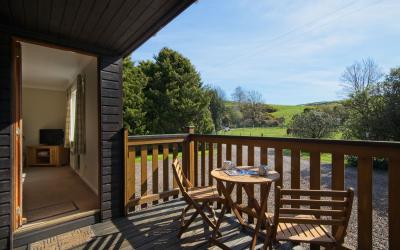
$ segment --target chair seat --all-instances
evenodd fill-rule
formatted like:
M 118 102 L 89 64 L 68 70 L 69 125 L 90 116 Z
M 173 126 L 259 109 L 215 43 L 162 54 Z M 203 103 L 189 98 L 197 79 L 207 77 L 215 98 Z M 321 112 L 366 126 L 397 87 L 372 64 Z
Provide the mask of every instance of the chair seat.
M 208 186 L 206 187 L 194 187 L 189 189 L 188 194 L 193 200 L 198 201 L 217 201 L 221 199 L 221 198 L 216 187 L 214 186 Z
M 292 223 L 279 223 L 277 229 L 276 240 L 279 241 L 307 242 L 319 244 L 333 243 L 336 242 L 335 238 L 329 232 L 325 226 L 321 225 L 302 224 Z M 269 223 L 273 223 L 273 214 L 268 213 L 266 216 Z M 316 218 L 311 215 L 297 215 L 296 218 Z

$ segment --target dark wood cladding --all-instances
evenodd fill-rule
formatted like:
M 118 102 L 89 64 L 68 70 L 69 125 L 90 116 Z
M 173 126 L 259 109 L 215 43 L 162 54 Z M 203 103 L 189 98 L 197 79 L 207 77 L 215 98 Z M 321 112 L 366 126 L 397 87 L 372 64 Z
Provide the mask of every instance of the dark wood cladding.
M 38 1 L 14 0 L 2 0 L 0 4 L 0 30 L 31 39 L 40 39 L 45 42 L 56 41 L 60 45 L 73 47 L 97 54 L 120 56 L 125 56 L 138 47 L 194 2 L 194 0 L 112 0 L 68 0 L 42 0 Z
M 0 188 L 0 249 L 7 249 L 11 248 L 10 243 L 11 209 L 11 130 L 11 66 L 11 37 L 0 33 L 0 102 L 1 106 L 0 111 Z
M 101 169 L 100 173 L 101 193 L 101 220 L 105 220 L 121 216 L 123 211 L 123 133 L 122 110 L 122 59 L 107 57 L 99 57 L 100 90 L 99 95 L 100 105 L 99 109 L 100 115 L 100 165 Z

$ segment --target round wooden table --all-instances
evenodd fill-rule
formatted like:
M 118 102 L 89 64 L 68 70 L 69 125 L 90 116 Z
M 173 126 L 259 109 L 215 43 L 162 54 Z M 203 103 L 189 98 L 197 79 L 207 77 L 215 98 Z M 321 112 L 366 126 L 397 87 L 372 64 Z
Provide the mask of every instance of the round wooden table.
M 228 175 L 223 169 L 215 169 L 211 171 L 212 177 L 216 179 L 218 188 L 222 193 L 225 199 L 216 227 L 212 235 L 211 240 L 217 245 L 225 249 L 228 248 L 227 246 L 217 240 L 217 233 L 225 214 L 230 207 L 231 209 L 241 225 L 245 227 L 250 228 L 249 224 L 245 222 L 239 211 L 239 204 L 238 204 L 232 200 L 231 194 L 236 184 L 241 184 L 247 194 L 249 201 L 249 208 L 250 210 L 254 209 L 256 211 L 257 223 L 255 227 L 250 249 L 254 249 L 256 245 L 257 236 L 261 227 L 261 226 L 265 219 L 265 214 L 267 207 L 268 194 L 272 183 L 278 180 L 281 176 L 275 171 L 270 171 L 267 176 L 251 175 Z M 254 196 L 253 187 L 256 184 L 260 184 L 262 189 L 266 191 L 261 193 L 265 195 L 261 198 L 261 206 Z M 247 166 L 237 167 L 240 169 L 253 170 L 258 172 L 258 168 Z

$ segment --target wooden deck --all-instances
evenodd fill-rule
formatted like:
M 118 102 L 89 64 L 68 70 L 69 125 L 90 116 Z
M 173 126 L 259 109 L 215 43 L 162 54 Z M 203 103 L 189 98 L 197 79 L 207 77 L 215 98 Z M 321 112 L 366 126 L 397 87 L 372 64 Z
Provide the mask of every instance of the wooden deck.
M 119 218 L 115 220 L 97 224 L 90 227 L 94 234 L 93 239 L 74 249 L 156 249 L 164 248 L 164 250 L 171 249 L 218 249 L 214 246 L 210 246 L 208 240 L 211 233 L 208 228 L 204 228 L 203 221 L 199 218 L 195 221 L 187 232 L 183 234 L 182 238 L 178 240 L 177 235 L 180 224 L 179 217 L 185 205 L 184 201 L 177 199 L 136 212 L 127 217 Z M 246 249 L 251 241 L 250 231 L 240 230 L 238 222 L 230 214 L 221 225 L 221 241 L 233 249 Z M 52 242 L 55 240 L 47 239 L 40 243 Z M 263 242 L 260 240 L 258 246 L 261 247 Z M 46 249 L 42 243 L 40 249 Z M 54 243 L 50 246 L 53 249 Z M 188 217 L 192 214 L 188 212 Z M 63 249 L 61 247 L 56 249 Z

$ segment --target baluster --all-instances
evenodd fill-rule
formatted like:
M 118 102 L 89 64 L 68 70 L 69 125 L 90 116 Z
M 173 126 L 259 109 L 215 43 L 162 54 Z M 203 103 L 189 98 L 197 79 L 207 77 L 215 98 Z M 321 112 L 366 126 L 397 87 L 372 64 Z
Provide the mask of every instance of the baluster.
M 221 143 L 217 143 L 217 168 L 221 168 L 222 166 L 222 145 Z M 221 195 L 221 193 L 219 185 L 217 183 L 217 187 L 219 195 Z M 217 208 L 219 209 L 221 208 L 221 204 L 219 201 L 217 204 Z
M 194 178 L 194 183 L 193 183 L 195 187 L 198 187 L 199 185 L 199 173 L 198 156 L 198 140 L 194 141 Z
M 292 149 L 291 152 L 291 188 L 294 189 L 300 189 L 300 150 L 296 149 Z M 292 198 L 294 198 L 298 199 L 300 197 L 296 195 L 292 195 Z M 292 205 L 292 207 L 300 207 L 297 205 Z
M 274 157 L 275 165 L 275 171 L 276 171 L 280 174 L 280 178 L 279 179 L 276 183 L 276 185 L 282 187 L 283 189 L 283 160 L 282 149 L 280 148 L 275 148 L 274 153 L 275 153 Z
M 248 165 L 250 166 L 254 166 L 254 145 L 248 145 Z M 255 197 L 254 196 L 254 189 L 254 185 L 249 185 L 248 187 L 250 195 L 251 196 L 253 196 L 253 197 L 248 197 L 248 206 L 253 207 L 253 202 L 252 204 L 251 198 Z M 249 215 L 248 217 L 248 221 L 250 224 L 254 223 L 254 217 Z
M 163 151 L 163 191 L 168 191 L 169 189 L 169 157 L 168 159 L 169 153 L 169 146 L 168 144 L 164 144 L 162 145 Z M 165 200 L 163 201 L 167 201 L 170 199 L 167 197 L 163 199 Z
M 213 177 L 211 175 L 211 171 L 213 170 L 214 164 L 214 144 L 212 143 L 207 144 L 209 145 L 209 153 L 208 157 L 209 161 L 208 165 L 209 171 L 209 181 L 208 185 L 213 185 Z
M 320 159 L 320 152 L 314 151 L 312 152 L 310 152 L 310 189 L 318 190 L 321 188 L 320 185 Z M 317 205 L 314 205 L 310 207 L 312 208 L 317 209 L 321 208 Z M 314 199 L 318 199 L 321 197 L 317 196 L 313 196 L 310 198 Z
M 207 185 L 205 183 L 205 160 L 206 162 L 205 158 L 206 152 L 205 153 L 206 145 L 204 141 L 201 144 L 201 186 L 205 187 L 203 186 Z
M 177 143 L 173 143 L 173 161 L 178 158 L 178 150 L 179 148 Z M 178 185 L 174 176 L 172 174 L 173 178 L 173 189 L 177 189 L 178 187 Z M 173 197 L 174 199 L 178 198 L 178 195 L 174 195 Z M 182 149 L 182 155 L 184 151 Z M 184 162 L 183 160 L 182 158 L 182 162 Z M 183 159 L 183 154 L 182 157 Z
M 389 249 L 400 249 L 400 238 L 398 235 L 400 231 L 400 218 L 399 214 L 400 208 L 400 187 L 399 183 L 400 169 L 400 157 L 397 152 L 397 154 L 389 159 L 389 168 L 388 172 L 389 178 L 389 196 L 388 194 L 389 200 L 389 243 Z
M 240 144 L 237 144 L 236 154 L 237 160 L 237 165 L 239 166 L 243 165 L 243 154 L 242 147 L 244 147 Z M 242 191 L 242 186 L 241 184 L 237 184 L 236 191 L 236 200 L 238 204 L 241 204 L 242 202 L 242 195 L 243 189 Z M 242 214 L 241 211 L 240 214 Z
M 373 164 L 372 157 L 368 156 L 359 156 L 358 159 L 357 169 L 358 175 L 357 182 L 358 204 L 358 249 L 363 249 L 364 250 L 372 249 L 372 170 Z
M 226 160 L 228 161 L 232 161 L 232 145 L 230 144 L 226 144 Z
M 141 148 L 141 197 L 147 195 L 147 147 L 146 145 L 142 145 Z M 142 204 L 141 208 L 146 208 L 147 206 L 147 204 Z
M 264 165 L 268 165 L 268 148 L 266 147 L 260 147 L 260 164 Z M 260 185 L 260 197 L 267 199 L 269 194 L 267 193 L 266 192 L 266 186 L 264 185 Z M 263 199 L 260 199 L 260 203 L 262 200 Z M 267 213 L 267 210 L 266 211 Z
M 310 185 L 309 189 L 317 190 L 321 189 L 320 184 L 320 165 L 321 167 L 320 160 L 320 152 L 316 151 L 312 151 L 311 153 L 310 151 Z M 311 244 L 310 247 L 311 250 L 315 250 L 320 249 L 320 245 Z M 312 209 L 320 209 L 320 206 L 316 205 L 313 205 L 309 207 Z M 310 196 L 311 199 L 320 199 L 320 196 Z
M 129 201 L 135 198 L 135 158 L 136 156 L 135 147 L 130 147 L 126 145 L 127 149 L 128 148 L 127 152 L 127 156 L 125 170 L 125 181 L 126 185 L 125 196 L 125 202 L 126 206 L 129 202 Z M 125 208 L 125 213 L 126 215 L 129 209 L 129 206 L 128 206 L 126 207 Z M 135 207 L 134 207 L 130 210 L 134 210 Z
M 153 145 L 152 148 L 152 192 L 153 194 L 157 194 L 158 192 L 158 145 Z M 156 201 L 153 201 L 153 205 L 159 204 L 158 203 L 157 199 Z

